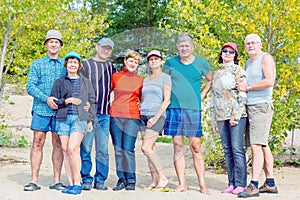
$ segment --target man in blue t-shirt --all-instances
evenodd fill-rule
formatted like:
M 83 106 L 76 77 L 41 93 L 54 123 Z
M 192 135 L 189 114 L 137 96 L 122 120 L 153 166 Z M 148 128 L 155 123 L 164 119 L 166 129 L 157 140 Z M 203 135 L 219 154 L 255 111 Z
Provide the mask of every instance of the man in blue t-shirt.
M 184 146 L 184 136 L 189 138 L 190 147 L 193 157 L 194 164 L 201 193 L 208 194 L 205 182 L 205 166 L 204 159 L 202 155 L 201 144 L 202 129 L 201 120 L 201 99 L 204 98 L 211 88 L 212 74 L 208 62 L 204 59 L 193 55 L 194 43 L 192 37 L 187 34 L 183 34 L 178 37 L 177 48 L 180 54 L 171 58 L 166 61 L 163 71 L 171 76 L 172 82 L 172 86 L 171 102 L 166 112 L 166 120 L 164 134 L 172 136 L 174 147 L 174 163 L 179 184 L 174 191 L 179 192 L 186 191 L 185 169 Z M 207 79 L 207 83 L 204 88 L 200 95 L 200 88 L 203 75 Z

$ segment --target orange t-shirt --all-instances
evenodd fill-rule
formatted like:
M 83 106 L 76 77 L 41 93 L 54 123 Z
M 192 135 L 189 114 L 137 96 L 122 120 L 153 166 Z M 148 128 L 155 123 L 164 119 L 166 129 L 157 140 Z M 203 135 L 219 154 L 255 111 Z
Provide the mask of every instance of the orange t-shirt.
M 140 119 L 139 101 L 140 101 L 142 91 L 143 77 L 139 76 L 132 72 L 129 72 L 126 68 L 122 71 L 117 73 L 112 74 L 112 89 L 114 92 L 114 99 L 110 108 L 110 116 L 113 117 L 129 118 Z

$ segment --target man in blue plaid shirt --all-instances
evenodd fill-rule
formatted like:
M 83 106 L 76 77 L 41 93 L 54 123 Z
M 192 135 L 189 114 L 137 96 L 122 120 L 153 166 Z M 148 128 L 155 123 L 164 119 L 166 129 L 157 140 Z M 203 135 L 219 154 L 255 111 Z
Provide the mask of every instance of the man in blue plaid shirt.
M 55 125 L 55 110 L 58 106 L 54 103 L 55 97 L 50 97 L 50 95 L 54 81 L 66 74 L 66 70 L 63 65 L 64 61 L 58 54 L 63 44 L 61 33 L 56 30 L 49 30 L 47 33 L 44 45 L 47 49 L 47 55 L 44 57 L 36 60 L 31 64 L 26 85 L 27 91 L 33 98 L 32 115 L 31 130 L 32 128 L 34 134 L 33 138 L 33 142 L 30 155 L 30 159 L 32 178 L 31 182 L 24 186 L 24 191 L 33 191 L 38 190 L 41 188 L 38 184 L 38 177 L 43 155 L 43 148 L 46 138 L 46 134 L 48 131 L 52 132 L 52 144 L 53 146 L 52 157 L 54 177 L 53 185 L 49 186 L 50 189 L 63 190 L 65 187 L 60 181 L 61 170 L 63 161 L 63 157 L 60 140 L 56 134 Z

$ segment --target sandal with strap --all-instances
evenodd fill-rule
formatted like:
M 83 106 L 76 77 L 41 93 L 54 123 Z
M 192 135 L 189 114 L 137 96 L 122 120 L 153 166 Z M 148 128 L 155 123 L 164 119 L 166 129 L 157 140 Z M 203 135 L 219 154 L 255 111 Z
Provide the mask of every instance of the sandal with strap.
M 58 190 L 62 190 L 66 189 L 66 186 L 64 185 L 60 182 L 53 185 L 51 185 L 50 184 L 49 189 L 53 190 L 52 189 Z
M 29 183 L 28 184 L 24 186 L 24 191 L 34 191 L 42 189 L 41 188 L 41 187 L 34 183 L 31 182 Z

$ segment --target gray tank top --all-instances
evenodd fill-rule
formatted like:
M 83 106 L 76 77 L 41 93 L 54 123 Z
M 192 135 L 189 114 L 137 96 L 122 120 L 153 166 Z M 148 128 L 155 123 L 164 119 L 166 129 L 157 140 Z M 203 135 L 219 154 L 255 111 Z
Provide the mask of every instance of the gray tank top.
M 245 72 L 247 77 L 248 85 L 251 85 L 264 79 L 264 76 L 262 68 L 262 61 L 263 57 L 268 53 L 264 52 L 252 63 L 251 64 L 251 59 L 247 60 Z M 262 103 L 272 102 L 272 95 L 273 87 L 272 87 L 261 90 L 252 90 L 248 91 L 247 98 L 247 105 L 252 105 Z

